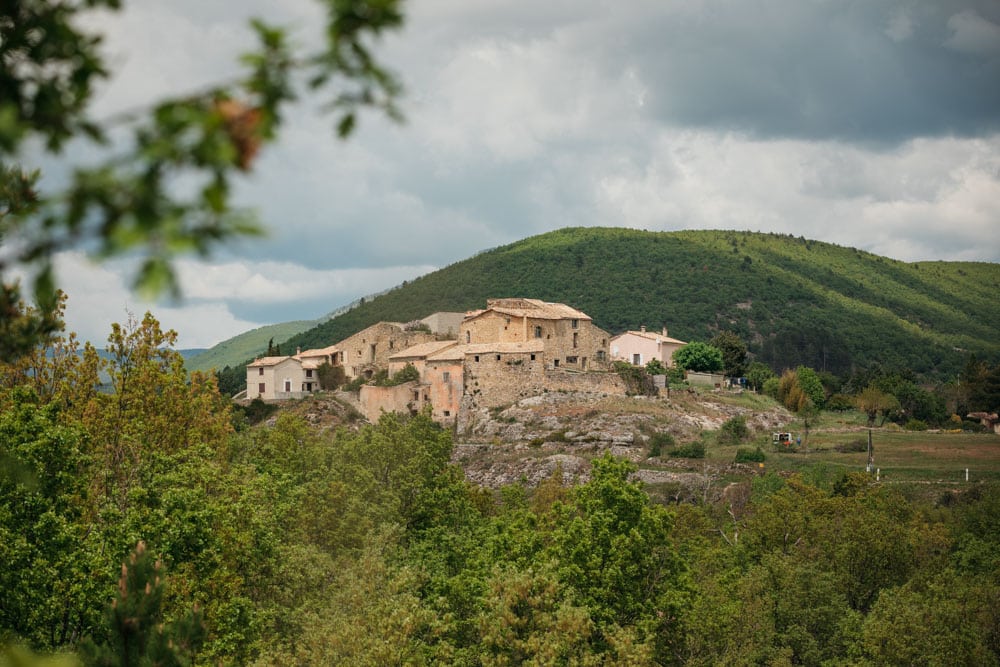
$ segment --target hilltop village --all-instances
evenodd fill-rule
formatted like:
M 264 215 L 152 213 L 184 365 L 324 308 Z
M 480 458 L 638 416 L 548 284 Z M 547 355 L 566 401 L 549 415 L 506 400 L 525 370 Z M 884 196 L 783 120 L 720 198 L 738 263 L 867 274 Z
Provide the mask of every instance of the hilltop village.
M 687 343 L 667 336 L 666 328 L 658 333 L 642 329 L 613 336 L 593 324 L 592 317 L 568 305 L 527 298 L 491 298 L 484 309 L 464 313 L 440 312 L 410 323 L 379 322 L 329 347 L 300 351 L 293 355 L 260 357 L 247 365 L 247 400 L 258 398 L 271 401 L 302 397 L 321 389 L 320 369 L 332 369 L 342 381 L 363 383 L 378 378 L 398 378 L 403 381 L 361 384 L 359 398 L 362 411 L 373 422 L 381 412 L 417 412 L 428 408 L 436 421 L 449 426 L 459 421 L 460 415 L 474 409 L 499 407 L 531 396 L 553 391 L 582 391 L 624 395 L 626 388 L 619 375 L 611 370 L 614 360 L 643 365 L 656 358 L 666 367 L 672 366 L 672 353 Z

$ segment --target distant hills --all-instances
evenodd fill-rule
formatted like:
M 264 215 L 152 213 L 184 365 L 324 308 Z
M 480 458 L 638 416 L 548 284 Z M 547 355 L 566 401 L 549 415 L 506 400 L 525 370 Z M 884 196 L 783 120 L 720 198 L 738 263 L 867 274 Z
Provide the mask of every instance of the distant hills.
M 266 349 L 269 341 L 280 342 L 319 325 L 323 320 L 299 320 L 260 327 L 233 337 L 195 355 L 185 359 L 185 365 L 188 370 L 198 370 L 207 371 L 237 364 L 244 360 L 251 359 Z
M 411 281 L 281 341 L 282 350 L 327 346 L 381 320 L 404 321 L 421 318 L 435 311 L 481 308 L 489 297 L 524 296 L 567 303 L 582 310 L 612 334 L 644 325 L 654 330 L 666 325 L 671 336 L 685 340 L 707 340 L 720 330 L 733 330 L 747 341 L 754 356 L 778 370 L 803 364 L 840 374 L 874 362 L 912 370 L 928 379 L 954 377 L 970 352 L 993 362 L 1000 361 L 1000 264 L 934 261 L 906 263 L 854 249 L 787 235 L 733 231 L 652 232 L 614 228 L 566 228 L 493 249 Z

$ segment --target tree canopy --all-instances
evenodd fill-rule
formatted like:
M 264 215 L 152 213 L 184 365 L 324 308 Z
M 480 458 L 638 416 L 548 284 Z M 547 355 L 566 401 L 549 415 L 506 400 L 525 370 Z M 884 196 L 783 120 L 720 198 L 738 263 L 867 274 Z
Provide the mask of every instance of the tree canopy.
M 0 9 L 0 235 L 4 249 L 0 256 L 0 359 L 10 359 L 29 350 L 56 327 L 57 290 L 51 262 L 58 251 L 83 245 L 100 257 L 128 254 L 141 256 L 134 285 L 149 294 L 179 291 L 171 261 L 178 252 L 204 255 L 234 237 L 257 233 L 258 225 L 231 201 L 232 182 L 240 173 L 250 170 L 261 147 L 276 139 L 288 105 L 304 90 L 327 98 L 336 115 L 336 132 L 343 137 L 352 133 L 360 107 L 375 107 L 396 118 L 400 83 L 374 58 L 371 39 L 402 24 L 401 0 L 319 0 L 327 9 L 323 45 L 318 52 L 303 52 L 283 29 L 256 18 L 250 25 L 258 40 L 257 49 L 243 56 L 245 75 L 199 91 L 187 91 L 173 99 L 151 100 L 146 110 L 97 123 L 88 113 L 96 85 L 113 74 L 100 50 L 101 35 L 91 14 L 97 10 L 119 10 L 120 0 L 95 0 L 83 3 L 43 1 L 6 3 Z M 103 161 L 75 168 L 64 190 L 44 193 L 38 187 L 41 173 L 29 163 L 28 144 L 56 156 L 73 140 L 90 141 L 107 155 Z M 32 293 L 37 309 L 25 312 L 21 286 L 7 275 L 14 267 L 34 273 Z M 127 141 L 116 138 L 123 128 L 131 133 Z
M 674 352 L 673 356 L 674 364 L 683 369 L 698 372 L 715 372 L 723 370 L 724 364 L 722 351 L 712 345 L 696 341 L 687 344 Z

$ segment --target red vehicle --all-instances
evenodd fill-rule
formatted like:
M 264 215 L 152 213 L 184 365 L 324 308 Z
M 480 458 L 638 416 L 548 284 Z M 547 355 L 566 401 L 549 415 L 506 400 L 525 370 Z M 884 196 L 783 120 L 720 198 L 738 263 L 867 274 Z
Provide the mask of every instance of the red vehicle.
M 794 443 L 793 433 L 772 433 L 772 443 L 775 445 L 781 445 L 785 447 L 792 447 Z

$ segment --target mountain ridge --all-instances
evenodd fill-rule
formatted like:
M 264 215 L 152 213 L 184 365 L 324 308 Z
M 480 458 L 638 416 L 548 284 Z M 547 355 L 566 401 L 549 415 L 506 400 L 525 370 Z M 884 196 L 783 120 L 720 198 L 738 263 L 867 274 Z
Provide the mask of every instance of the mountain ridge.
M 853 248 L 782 234 L 723 230 L 656 232 L 618 228 L 564 228 L 484 251 L 392 289 L 281 343 L 282 349 L 328 346 L 380 320 L 408 321 L 442 310 L 468 310 L 482 307 L 488 297 L 525 296 L 566 303 L 584 311 L 611 334 L 645 325 L 655 329 L 666 325 L 672 336 L 686 340 L 707 340 L 722 329 L 734 331 L 747 341 L 754 356 L 777 369 L 802 364 L 837 373 L 874 363 L 910 369 L 927 378 L 953 377 L 970 352 L 987 359 L 1000 360 L 1000 319 L 995 294 L 1000 293 L 1000 265 L 986 262 L 898 261 Z

